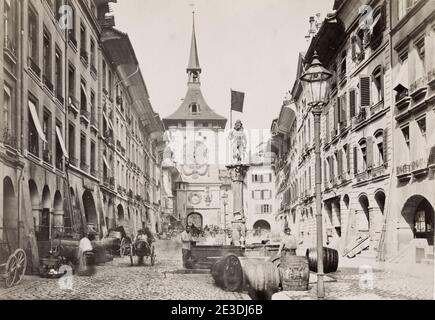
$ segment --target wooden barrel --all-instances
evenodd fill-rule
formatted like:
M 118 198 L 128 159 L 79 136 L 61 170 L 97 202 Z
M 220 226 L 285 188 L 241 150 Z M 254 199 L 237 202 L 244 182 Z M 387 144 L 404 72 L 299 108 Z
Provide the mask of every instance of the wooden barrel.
M 250 258 L 238 257 L 233 254 L 229 254 L 216 261 L 211 270 L 212 275 L 217 285 L 228 291 L 239 291 L 246 290 L 252 299 L 257 300 L 270 300 L 272 295 L 279 290 L 279 271 L 273 263 L 263 258 Z
M 211 269 L 211 273 L 214 280 L 217 285 L 225 290 L 233 292 L 241 290 L 243 286 L 243 272 L 241 263 L 237 256 L 233 254 L 226 254 L 225 256 L 217 260 L 213 265 Z
M 284 291 L 304 291 L 308 290 L 309 282 L 309 274 L 310 276 L 308 258 L 304 256 L 288 255 L 283 255 L 280 260 L 280 264 L 278 269 L 280 273 L 282 287 Z
M 244 289 L 248 291 L 248 295 L 254 300 L 271 300 L 272 295 L 279 291 L 280 280 L 280 276 L 278 268 L 274 264 L 273 262 L 259 259 L 239 258 L 242 264 L 244 280 Z
M 324 247 L 323 250 L 323 265 L 324 273 L 336 272 L 338 268 L 339 258 L 338 251 L 330 248 Z M 310 248 L 312 249 L 307 249 L 306 253 L 309 263 L 309 267 L 310 271 L 317 272 L 317 248 Z

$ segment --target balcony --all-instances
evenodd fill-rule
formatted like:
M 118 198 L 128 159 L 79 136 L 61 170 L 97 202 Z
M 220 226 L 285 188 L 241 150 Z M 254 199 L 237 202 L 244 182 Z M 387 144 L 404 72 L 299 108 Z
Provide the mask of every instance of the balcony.
M 98 72 L 97 71 L 96 66 L 95 68 L 94 64 L 91 64 L 90 68 L 90 72 L 92 76 L 96 79 L 97 77 Z
M 54 86 L 49 78 L 45 75 L 43 75 L 43 83 L 46 89 L 47 88 L 52 94 L 54 91 Z
M 386 164 L 382 164 L 382 165 L 376 167 L 371 170 L 371 175 L 373 178 L 381 176 L 385 174 L 386 172 Z
M 365 181 L 368 180 L 369 176 L 368 171 L 363 171 L 365 172 L 361 172 L 355 175 L 356 181 L 359 182 Z
M 41 77 L 41 70 L 36 63 L 32 58 L 33 57 L 29 57 L 28 60 L 28 65 L 32 73 L 39 78 Z
M 358 115 L 354 118 L 356 120 L 354 120 L 356 125 L 357 125 L 365 121 L 366 119 L 367 121 L 367 112 L 365 108 L 361 108 L 361 109 Z
M 413 99 L 414 100 L 418 100 L 422 98 L 426 94 L 427 90 L 427 88 L 426 77 L 421 77 L 418 79 L 410 85 L 410 94 Z
M 78 167 L 79 160 L 77 158 L 73 157 L 72 158 L 70 155 L 69 160 L 70 165 L 75 166 L 73 167 Z
M 347 120 L 344 120 L 340 122 L 339 125 L 340 133 L 344 133 L 347 130 L 348 126 Z
M 90 168 L 90 166 L 83 162 L 81 162 L 80 165 L 80 169 L 85 172 L 89 172 Z
M 4 145 L 9 147 L 13 149 L 17 149 L 17 143 L 18 141 L 17 136 L 12 133 L 12 131 L 7 128 L 5 128 L 4 130 L 3 128 L 3 133 L 0 137 L 1 141 Z
M 399 180 L 403 180 L 408 179 L 411 177 L 411 166 L 408 164 L 402 164 L 404 165 L 397 166 L 396 169 L 396 175 Z
M 17 59 L 16 50 L 16 45 L 14 41 L 8 36 L 6 34 L 4 42 L 4 52 L 14 61 L 18 60 Z
M 380 101 L 372 106 L 371 105 L 370 111 L 371 115 L 375 115 L 383 110 L 384 110 L 384 101 L 382 100 Z
M 61 91 L 59 90 L 56 94 L 56 99 L 58 100 L 60 104 L 64 105 L 65 101 L 64 97 L 63 96 Z
M 86 110 L 81 109 L 83 110 L 80 110 L 80 117 L 81 121 L 85 122 L 87 124 L 91 123 L 90 122 L 90 112 Z
M 77 116 L 79 112 L 78 107 L 79 103 L 77 99 L 74 97 L 70 95 L 68 99 L 68 108 L 70 112 L 74 114 L 74 116 Z
M 64 165 L 63 161 L 63 157 L 57 157 L 56 162 L 55 160 L 56 168 L 57 169 L 60 171 L 63 171 L 63 165 Z
M 90 121 L 91 127 L 91 129 L 95 131 L 96 132 L 98 132 L 98 126 L 97 115 L 96 117 L 95 113 L 91 113 Z
M 89 55 L 87 51 L 83 49 L 81 50 L 80 51 L 80 58 L 83 64 L 87 67 L 89 64 Z
M 409 106 L 411 99 L 409 95 L 409 91 L 408 90 L 404 90 L 396 94 L 395 99 L 395 105 L 398 110 L 404 109 L 409 107 Z
M 69 35 L 69 42 L 73 47 L 76 51 L 77 49 L 77 41 L 75 37 L 73 31 L 75 30 L 70 30 Z
M 428 173 L 428 162 L 426 158 L 421 158 L 411 162 L 410 167 L 410 169 L 413 175 L 416 176 L 424 175 L 424 174 Z

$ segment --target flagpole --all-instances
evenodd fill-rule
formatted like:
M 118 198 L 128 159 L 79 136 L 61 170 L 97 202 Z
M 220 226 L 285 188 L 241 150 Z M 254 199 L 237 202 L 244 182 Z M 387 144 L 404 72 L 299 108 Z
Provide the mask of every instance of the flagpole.
M 232 110 L 233 112 L 232 107 L 232 102 L 230 102 L 230 129 L 229 127 L 230 131 L 232 128 Z M 231 98 L 229 99 L 232 99 L 232 87 L 230 90 L 230 96 Z

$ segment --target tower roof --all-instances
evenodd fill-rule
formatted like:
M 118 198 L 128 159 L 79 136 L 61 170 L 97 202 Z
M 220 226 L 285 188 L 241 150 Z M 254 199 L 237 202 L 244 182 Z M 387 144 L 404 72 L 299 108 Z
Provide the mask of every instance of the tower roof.
M 185 97 L 180 107 L 171 115 L 163 119 L 165 126 L 168 127 L 172 124 L 176 123 L 179 121 L 214 121 L 218 122 L 221 128 L 225 128 L 227 120 L 226 118 L 217 114 L 206 102 L 201 91 L 200 86 L 199 78 L 197 74 L 201 72 L 198 55 L 196 40 L 194 19 L 193 21 L 193 26 L 191 46 L 189 61 L 187 72 L 189 74 L 188 89 Z
M 196 40 L 195 28 L 194 15 L 194 11 L 193 13 L 193 24 L 192 33 L 191 46 L 189 59 L 187 71 L 194 70 L 202 71 L 201 70 L 201 69 L 199 61 L 197 45 Z

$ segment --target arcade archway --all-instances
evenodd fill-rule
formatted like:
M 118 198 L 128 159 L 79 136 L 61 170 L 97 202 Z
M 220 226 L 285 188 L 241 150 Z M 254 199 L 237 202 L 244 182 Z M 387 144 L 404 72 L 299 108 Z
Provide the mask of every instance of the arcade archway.
M 89 227 L 97 231 L 98 231 L 98 222 L 97 211 L 94 199 L 92 193 L 89 191 L 85 191 L 82 197 L 85 214 L 87 225 L 89 229 Z
M 3 181 L 3 223 L 2 238 L 3 242 L 8 244 L 11 250 L 15 250 L 18 246 L 18 204 L 15 195 L 14 187 L 12 181 L 8 176 Z
M 203 219 L 202 215 L 196 212 L 192 212 L 194 213 L 190 213 L 187 217 L 187 225 L 191 226 L 192 224 L 197 228 L 202 228 L 203 226 Z
M 428 241 L 428 245 L 432 246 L 434 243 L 434 209 L 430 202 L 427 199 L 420 195 L 414 195 L 406 201 L 401 213 L 403 217 L 409 226 L 408 237 L 403 237 L 398 241 L 408 241 L 414 239 L 425 239 Z

